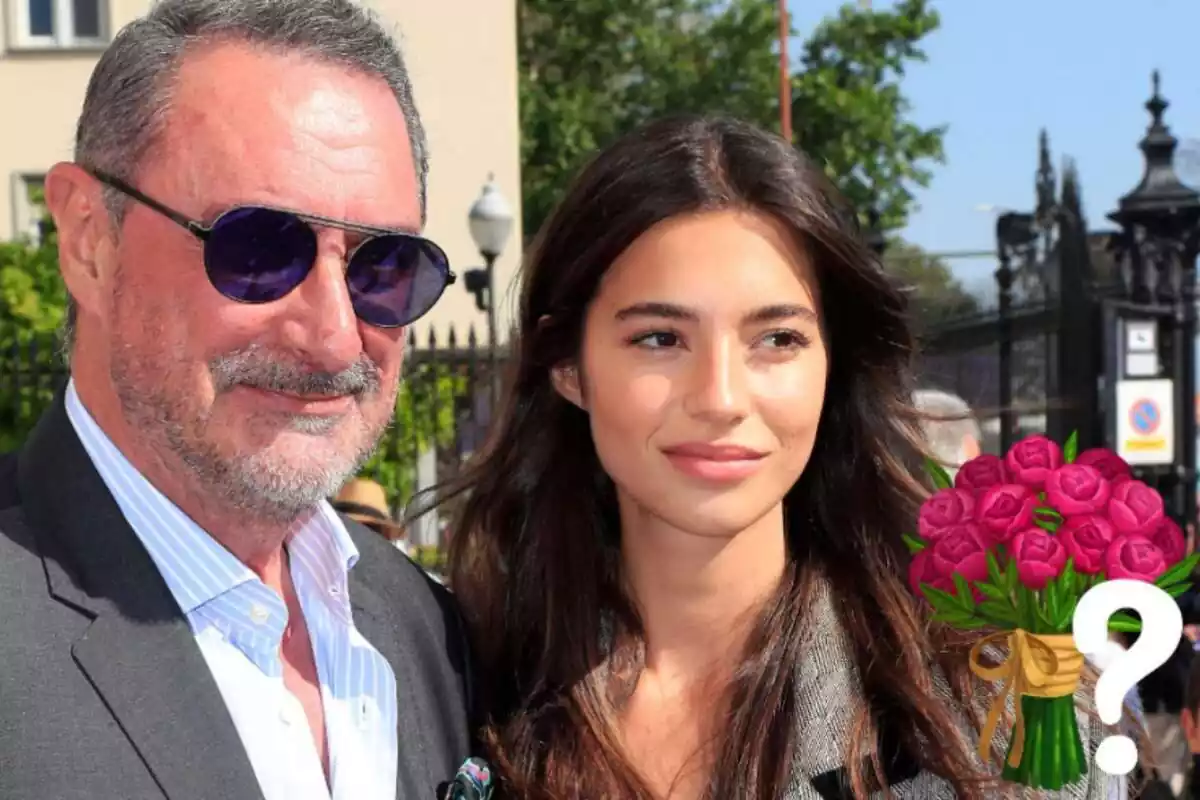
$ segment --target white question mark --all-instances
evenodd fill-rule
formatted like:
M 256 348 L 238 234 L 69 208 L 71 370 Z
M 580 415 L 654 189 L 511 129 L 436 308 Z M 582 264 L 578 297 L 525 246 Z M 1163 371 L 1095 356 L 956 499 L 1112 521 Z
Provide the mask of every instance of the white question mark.
M 1166 662 L 1177 649 L 1183 628 L 1181 611 L 1172 597 L 1152 584 L 1136 580 L 1119 579 L 1103 582 L 1087 591 L 1080 599 L 1073 616 L 1073 633 L 1076 649 L 1085 655 L 1103 655 L 1110 645 L 1108 624 L 1111 614 L 1124 609 L 1134 609 L 1141 616 L 1141 632 L 1133 647 L 1113 658 L 1101 671 L 1094 693 L 1098 714 L 1105 724 L 1114 725 L 1120 722 L 1125 695 L 1141 680 Z M 1095 761 L 1102 771 L 1111 775 L 1127 775 L 1136 765 L 1138 758 L 1136 744 L 1127 735 L 1106 736 L 1096 750 Z

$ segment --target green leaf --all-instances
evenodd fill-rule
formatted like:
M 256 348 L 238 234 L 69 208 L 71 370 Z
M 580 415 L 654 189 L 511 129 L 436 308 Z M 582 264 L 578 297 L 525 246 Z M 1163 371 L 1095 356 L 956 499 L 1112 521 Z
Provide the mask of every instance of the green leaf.
M 1005 574 L 1005 582 L 1007 591 L 1011 594 L 1017 590 L 1019 584 L 1018 573 L 1015 560 L 1010 559 L 1007 564 Z
M 1052 628 L 1056 627 L 1060 612 L 1061 606 L 1057 584 L 1057 578 L 1053 581 L 1049 582 L 1044 593 L 1045 595 L 1045 611 L 1044 618 L 1048 625 Z
M 986 558 L 989 580 L 992 585 L 996 587 L 1002 587 L 1004 584 L 1004 577 L 995 554 L 990 549 L 986 553 Z
M 1063 570 L 1058 579 L 1058 583 L 1063 594 L 1063 598 L 1072 597 L 1077 596 L 1077 577 L 1078 573 L 1076 572 L 1073 557 L 1068 557 Z
M 927 599 L 936 612 L 940 613 L 951 612 L 959 612 L 963 611 L 962 607 L 955 596 L 929 584 L 921 584 L 921 588 Z
M 1041 518 L 1035 517 L 1033 521 L 1035 525 L 1050 533 L 1056 533 L 1058 526 L 1055 522 Z
M 998 600 L 985 600 L 979 603 L 977 610 L 978 614 L 991 621 L 999 627 L 1015 627 L 1018 622 L 1017 612 L 1013 607 L 1011 601 L 1006 600 L 1002 601 Z
M 951 576 L 956 589 L 955 596 L 960 602 L 961 607 L 973 613 L 976 603 L 973 593 L 966 579 L 960 573 L 955 573 Z
M 1070 630 L 1072 626 L 1074 614 L 1078 604 L 1078 597 L 1070 597 L 1063 606 L 1060 614 L 1055 621 L 1055 630 L 1066 632 Z
M 1197 563 L 1200 563 L 1200 553 L 1193 553 L 1171 567 L 1167 570 L 1155 580 L 1155 585 L 1162 587 L 1168 585 L 1174 584 L 1182 580 L 1188 579 L 1195 568 Z
M 1136 633 L 1141 631 L 1141 622 L 1129 617 L 1125 617 L 1120 619 L 1115 615 L 1109 619 L 1108 628 L 1111 631 Z
M 1063 449 L 1064 462 L 1069 464 L 1074 462 L 1078 454 L 1078 431 L 1073 431 L 1067 439 Z
M 1177 598 L 1179 597 L 1191 589 L 1191 583 L 1179 583 L 1161 589 L 1173 598 Z
M 902 534 L 902 538 L 910 554 L 914 555 L 920 552 L 926 548 L 927 544 L 914 535 L 906 534 Z
M 953 482 L 949 475 L 943 467 L 931 458 L 925 456 L 925 468 L 930 477 L 937 489 L 945 489 L 953 487 Z
M 986 597 L 996 601 L 1000 601 L 1011 604 L 1009 596 L 1007 592 L 990 582 L 980 582 L 975 584 Z

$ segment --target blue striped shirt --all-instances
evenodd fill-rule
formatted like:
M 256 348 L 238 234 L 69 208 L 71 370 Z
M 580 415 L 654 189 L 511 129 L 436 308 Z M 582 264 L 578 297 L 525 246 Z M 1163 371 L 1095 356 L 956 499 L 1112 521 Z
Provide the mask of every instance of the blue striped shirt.
M 389 664 L 354 627 L 349 596 L 348 573 L 360 556 L 342 522 L 324 501 L 310 520 L 292 533 L 287 544 L 291 574 L 309 632 L 320 683 L 330 761 L 329 785 L 301 705 L 284 686 L 280 646 L 289 615 L 283 599 L 152 485 L 113 444 L 83 406 L 72 382 L 66 392 L 66 410 L 81 442 L 135 534 L 139 537 L 185 616 L 220 689 L 267 800 L 396 800 L 397 720 L 395 676 Z

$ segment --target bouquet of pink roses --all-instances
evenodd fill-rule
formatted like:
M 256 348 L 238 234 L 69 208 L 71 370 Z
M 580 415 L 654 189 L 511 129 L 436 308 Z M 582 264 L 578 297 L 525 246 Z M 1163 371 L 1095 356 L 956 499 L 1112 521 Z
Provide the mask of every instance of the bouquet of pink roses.
M 1017 694 L 1014 725 L 1002 778 L 1032 787 L 1056 790 L 1081 778 L 1088 770 L 1076 722 L 1074 696 L 1084 661 L 1071 633 L 1074 610 L 1081 596 L 1101 581 L 1124 578 L 1154 583 L 1175 598 L 1188 589 L 1200 554 L 1189 554 L 1180 527 L 1165 515 L 1163 499 L 1155 490 L 1132 477 L 1129 465 L 1111 450 L 1096 448 L 1077 454 L 1077 436 L 1073 434 L 1062 448 L 1045 436 L 1033 435 L 1015 444 L 1005 456 L 982 455 L 962 465 L 952 482 L 945 470 L 930 460 L 926 465 L 937 490 L 920 508 L 919 535 L 904 537 L 913 556 L 909 577 L 911 587 L 934 607 L 934 618 L 961 629 L 1000 629 L 977 642 L 970 655 L 971 671 L 986 681 L 1005 681 L 987 716 L 978 751 L 985 760 L 1009 692 Z M 987 667 L 981 660 L 982 649 L 993 644 L 1007 644 L 1008 655 L 998 667 Z M 1137 631 L 1139 621 L 1120 612 L 1109 619 L 1112 630 Z

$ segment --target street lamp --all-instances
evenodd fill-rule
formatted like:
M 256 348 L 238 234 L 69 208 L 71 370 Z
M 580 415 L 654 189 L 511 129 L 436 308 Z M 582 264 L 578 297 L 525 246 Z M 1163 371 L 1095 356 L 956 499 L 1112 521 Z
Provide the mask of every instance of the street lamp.
M 493 393 L 498 386 L 496 363 L 497 338 L 494 266 L 510 235 L 514 220 L 512 209 L 496 184 L 493 173 L 489 175 L 480 196 L 471 207 L 468 216 L 468 224 L 471 236 L 485 263 L 485 268 L 466 270 L 464 277 L 466 289 L 474 295 L 477 309 L 487 312 L 489 360 Z
M 1120 199 L 1118 209 L 1108 216 L 1122 228 L 1115 245 L 1126 277 L 1124 291 L 1141 323 L 1155 325 L 1165 350 L 1161 363 L 1172 377 L 1176 426 L 1173 444 L 1173 470 L 1170 497 L 1180 523 L 1194 523 L 1196 510 L 1195 462 L 1196 454 L 1196 420 L 1195 413 L 1196 261 L 1200 238 L 1200 193 L 1182 183 L 1175 170 L 1174 159 L 1177 141 L 1163 122 L 1163 113 L 1169 104 L 1161 97 L 1158 71 L 1153 72 L 1153 95 L 1145 106 L 1152 119 L 1140 146 L 1145 158 L 1144 176 L 1136 188 Z

